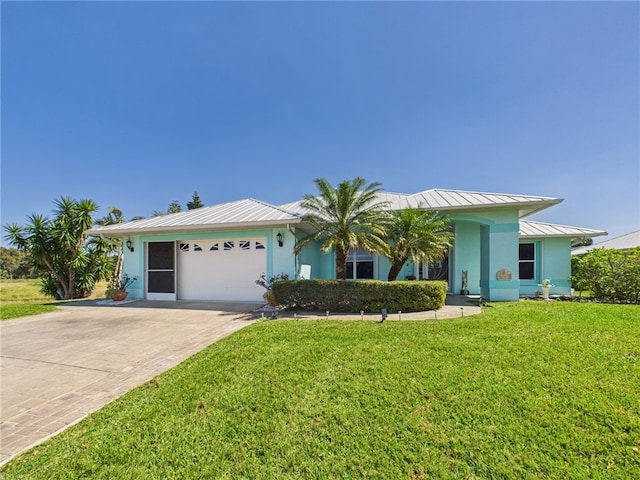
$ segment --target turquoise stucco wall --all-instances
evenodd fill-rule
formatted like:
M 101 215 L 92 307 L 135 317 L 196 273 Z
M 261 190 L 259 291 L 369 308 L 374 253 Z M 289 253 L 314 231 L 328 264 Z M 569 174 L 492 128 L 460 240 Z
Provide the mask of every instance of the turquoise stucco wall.
M 480 261 L 480 224 L 467 221 L 459 221 L 454 224 L 455 236 L 454 245 L 450 255 L 450 260 L 449 264 L 450 272 L 450 277 L 452 284 L 450 290 L 454 293 L 459 292 L 462 286 L 462 270 L 468 271 L 468 289 L 470 294 L 480 294 L 480 274 L 481 270 Z
M 482 219 L 489 222 L 480 226 L 480 250 L 481 254 L 480 263 L 480 293 L 483 298 L 492 301 L 516 301 L 519 297 L 518 262 L 518 253 L 519 227 L 517 211 L 502 211 L 493 213 Z M 499 279 L 497 274 L 501 271 L 511 272 L 511 279 Z
M 311 279 L 326 279 L 335 278 L 335 257 L 333 252 L 324 253 L 321 251 L 319 242 L 315 242 L 313 245 L 306 248 L 302 251 L 298 257 L 298 261 L 299 265 L 306 264 L 311 266 Z
M 484 298 L 491 301 L 513 301 L 519 299 L 518 262 L 518 249 L 519 227 L 517 210 L 506 210 L 490 211 L 480 211 L 475 215 L 455 215 L 451 216 L 455 229 L 455 240 L 454 247 L 450 255 L 450 281 L 452 294 L 460 291 L 463 270 L 468 270 L 468 288 L 471 294 L 479 294 Z M 508 270 L 511 274 L 511 280 L 498 280 L 497 273 L 502 270 Z
M 490 301 L 515 301 L 522 295 L 532 295 L 539 289 L 538 285 L 543 278 L 551 280 L 554 285 L 550 294 L 570 294 L 570 238 L 558 238 L 519 239 L 517 210 L 489 211 L 479 211 L 473 215 L 453 215 L 451 219 L 455 229 L 455 237 L 449 260 L 449 272 L 450 292 L 458 293 L 461 287 L 462 270 L 468 270 L 468 288 L 471 294 L 478 294 Z M 130 236 L 135 252 L 124 251 L 124 272 L 139 279 L 129 287 L 130 298 L 144 298 L 145 241 L 169 241 L 263 236 L 267 238 L 267 276 L 286 272 L 292 278 L 297 278 L 300 265 L 305 264 L 311 265 L 311 278 L 335 278 L 335 253 L 321 253 L 319 242 L 305 249 L 297 258 L 293 252 L 296 240 L 295 235 L 302 237 L 305 233 L 292 231 L 283 226 L 282 228 L 204 232 L 190 234 L 178 233 Z M 518 248 L 519 242 L 536 242 L 536 280 L 520 282 L 518 278 Z M 386 280 L 391 263 L 384 256 L 376 259 L 376 274 L 378 279 Z M 415 275 L 416 267 L 408 261 L 397 278 L 403 280 L 408 275 Z M 499 280 L 495 275 L 504 268 L 512 273 L 512 280 Z M 276 238 L 277 232 L 283 235 L 283 247 L 278 246 Z
M 536 291 L 541 291 L 540 283 L 545 279 L 549 279 L 554 286 L 550 290 L 550 295 L 571 295 L 571 285 L 570 281 L 571 271 L 571 242 L 570 238 L 522 238 L 519 243 L 535 243 L 536 264 L 535 275 L 535 280 L 522 280 L 520 283 L 520 293 L 524 296 L 530 296 L 534 295 Z

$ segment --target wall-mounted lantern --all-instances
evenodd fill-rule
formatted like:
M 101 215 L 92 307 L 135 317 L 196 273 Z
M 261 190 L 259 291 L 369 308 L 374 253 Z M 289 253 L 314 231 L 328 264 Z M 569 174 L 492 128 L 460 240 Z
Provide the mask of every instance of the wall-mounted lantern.
M 281 247 L 283 246 L 283 237 L 281 233 L 279 231 L 276 237 L 278 244 L 278 246 Z
M 131 251 L 129 252 L 134 252 L 134 248 L 131 240 L 129 238 L 126 242 L 126 247 Z

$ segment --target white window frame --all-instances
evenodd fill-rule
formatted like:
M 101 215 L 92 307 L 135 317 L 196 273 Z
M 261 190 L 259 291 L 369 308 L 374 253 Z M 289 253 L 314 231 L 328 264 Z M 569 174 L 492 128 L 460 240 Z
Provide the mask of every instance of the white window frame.
M 352 276 L 347 278 L 349 280 L 360 280 L 377 279 L 377 263 L 378 259 L 376 254 L 365 252 L 367 251 L 361 248 L 357 250 L 350 249 L 347 258 L 347 263 L 352 262 L 353 264 L 352 272 Z M 373 275 L 372 278 L 357 278 L 357 263 L 360 262 L 372 262 Z

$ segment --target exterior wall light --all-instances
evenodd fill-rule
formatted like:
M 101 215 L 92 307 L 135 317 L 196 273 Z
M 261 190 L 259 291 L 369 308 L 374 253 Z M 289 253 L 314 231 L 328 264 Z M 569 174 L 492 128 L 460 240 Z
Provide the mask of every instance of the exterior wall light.
M 134 248 L 130 239 L 129 238 L 126 242 L 126 247 L 131 251 L 129 252 L 134 252 Z
M 283 246 L 283 237 L 281 233 L 279 231 L 276 237 L 278 244 L 278 246 L 281 247 Z

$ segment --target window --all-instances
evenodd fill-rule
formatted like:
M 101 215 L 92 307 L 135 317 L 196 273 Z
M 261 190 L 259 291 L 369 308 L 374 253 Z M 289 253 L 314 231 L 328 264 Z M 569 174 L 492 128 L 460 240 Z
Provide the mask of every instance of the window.
M 239 248 L 242 250 L 250 250 L 250 241 L 241 241 L 243 240 L 239 241 Z
M 535 280 L 535 243 L 524 243 L 519 245 L 519 280 Z
M 215 243 L 208 249 L 211 251 L 218 251 L 219 249 L 219 243 Z
M 184 252 L 188 252 L 189 250 L 189 244 L 187 243 L 180 243 L 180 250 Z
M 374 279 L 374 256 L 363 249 L 360 249 L 356 251 L 350 250 L 347 260 L 347 279 Z
M 225 241 L 223 244 L 223 248 L 226 252 L 227 251 L 234 249 L 235 245 L 234 241 Z
M 194 252 L 197 251 L 202 251 L 201 245 L 200 247 L 198 244 L 194 244 Z
M 255 243 L 255 249 L 257 250 L 261 250 L 265 249 L 264 243 L 257 241 Z

